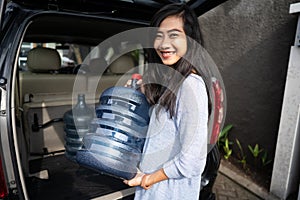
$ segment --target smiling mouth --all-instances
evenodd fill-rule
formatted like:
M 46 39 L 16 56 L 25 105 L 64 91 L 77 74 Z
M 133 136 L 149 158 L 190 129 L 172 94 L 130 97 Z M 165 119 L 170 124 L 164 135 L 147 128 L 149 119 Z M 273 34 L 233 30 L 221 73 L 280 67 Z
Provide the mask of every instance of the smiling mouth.
M 163 51 L 160 52 L 163 58 L 169 58 L 170 56 L 175 55 L 176 52 L 174 51 L 166 51 L 162 52 Z

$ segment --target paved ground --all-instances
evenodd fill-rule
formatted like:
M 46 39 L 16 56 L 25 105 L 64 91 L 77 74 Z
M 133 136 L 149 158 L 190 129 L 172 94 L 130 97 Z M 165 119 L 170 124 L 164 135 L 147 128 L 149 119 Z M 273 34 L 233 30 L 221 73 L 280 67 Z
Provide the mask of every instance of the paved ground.
M 259 186 L 252 181 L 239 171 L 235 170 L 234 166 L 230 165 L 227 163 L 222 161 L 220 166 L 219 171 L 213 190 L 216 195 L 216 200 L 263 200 L 261 199 L 270 200 L 279 200 L 278 198 L 269 193 L 266 189 Z
M 216 180 L 213 190 L 215 192 L 216 196 L 216 200 L 261 200 L 261 198 L 257 196 L 242 186 L 238 184 L 234 181 L 229 178 L 225 175 L 221 173 L 219 173 Z

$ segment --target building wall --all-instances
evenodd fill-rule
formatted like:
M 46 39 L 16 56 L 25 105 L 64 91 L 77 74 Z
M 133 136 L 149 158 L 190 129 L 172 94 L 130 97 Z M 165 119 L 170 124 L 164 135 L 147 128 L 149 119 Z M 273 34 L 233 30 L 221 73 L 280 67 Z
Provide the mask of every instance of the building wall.
M 203 35 L 204 45 L 218 66 L 223 77 L 227 95 L 227 114 L 225 124 L 233 124 L 234 128 L 230 131 L 229 139 L 234 142 L 236 137 L 241 143 L 248 155 L 247 158 L 251 159 L 251 155 L 247 146 L 258 144 L 268 152 L 270 159 L 274 160 L 284 89 L 289 58 L 290 48 L 294 42 L 296 29 L 297 15 L 289 15 L 289 7 L 291 3 L 299 2 L 299 0 L 229 0 L 198 18 Z M 271 169 L 272 165 L 267 166 Z

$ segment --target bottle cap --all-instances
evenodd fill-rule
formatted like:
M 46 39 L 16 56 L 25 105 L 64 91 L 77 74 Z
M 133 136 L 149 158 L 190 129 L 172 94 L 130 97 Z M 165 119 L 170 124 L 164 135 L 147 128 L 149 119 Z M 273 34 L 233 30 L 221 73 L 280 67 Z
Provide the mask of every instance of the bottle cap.
M 142 75 L 141 75 L 137 73 L 133 74 L 131 78 L 133 79 L 137 79 L 138 80 L 142 79 Z

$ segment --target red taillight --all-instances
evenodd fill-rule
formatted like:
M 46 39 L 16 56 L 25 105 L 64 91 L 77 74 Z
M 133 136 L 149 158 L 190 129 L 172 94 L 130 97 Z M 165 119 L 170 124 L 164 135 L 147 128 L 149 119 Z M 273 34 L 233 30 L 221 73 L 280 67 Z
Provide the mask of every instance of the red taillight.
M 6 183 L 4 175 L 3 167 L 2 166 L 2 161 L 0 157 L 0 197 L 1 199 L 7 196 L 8 194 L 7 186 Z
M 214 115 L 213 124 L 212 135 L 210 140 L 210 144 L 215 144 L 217 141 L 219 136 L 221 125 L 221 123 L 223 119 L 223 92 L 221 87 L 219 81 L 215 80 L 213 80 L 213 90 L 215 99 L 214 110 Z

